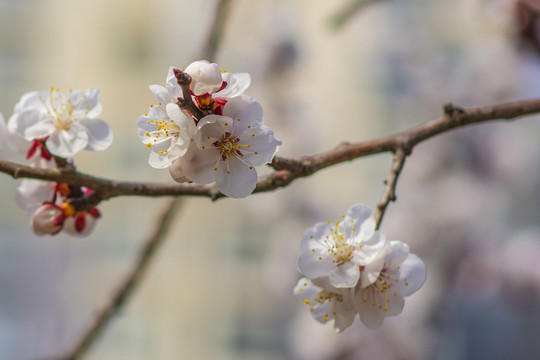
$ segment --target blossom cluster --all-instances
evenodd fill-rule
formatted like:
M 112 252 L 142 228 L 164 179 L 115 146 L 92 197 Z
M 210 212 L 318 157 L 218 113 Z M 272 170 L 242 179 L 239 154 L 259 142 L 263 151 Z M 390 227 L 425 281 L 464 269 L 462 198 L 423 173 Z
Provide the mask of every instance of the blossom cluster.
M 298 259 L 298 269 L 305 276 L 298 281 L 293 293 L 303 300 L 316 320 L 322 323 L 333 321 L 335 330 L 341 332 L 352 324 L 357 314 L 364 325 L 371 329 L 379 328 L 386 317 L 400 314 L 404 306 L 404 298 L 417 291 L 423 284 L 426 278 L 425 264 L 415 255 L 409 252 L 409 245 L 399 241 L 388 241 L 382 232 L 375 229 L 375 223 L 370 209 L 362 205 L 354 205 L 336 222 L 321 222 L 304 232 L 301 242 L 301 253 Z
M 261 106 L 255 99 L 242 94 L 250 84 L 250 76 L 245 73 L 230 73 L 220 69 L 218 65 L 202 60 L 193 63 L 183 70 L 171 67 L 167 76 L 165 86 L 153 85 L 149 87 L 158 99 L 157 105 L 151 105 L 148 112 L 138 118 L 138 134 L 141 140 L 150 150 L 149 165 L 155 168 L 168 168 L 173 179 L 178 182 L 193 182 L 201 184 L 215 183 L 218 190 L 228 197 L 243 198 L 252 193 L 256 186 L 258 176 L 255 167 L 265 164 L 271 161 L 281 142 L 274 137 L 273 131 L 264 125 L 263 111 Z M 187 75 L 191 78 L 189 99 L 185 99 L 179 79 Z M 200 112 L 198 116 L 181 105 L 187 101 L 193 103 Z
M 53 169 L 57 167 L 56 160 L 62 160 L 67 164 L 73 164 L 72 157 L 81 150 L 102 151 L 109 147 L 113 140 L 112 131 L 105 121 L 97 118 L 102 109 L 99 99 L 99 89 L 90 89 L 85 92 L 77 90 L 61 91 L 54 87 L 47 91 L 35 91 L 27 93 L 21 97 L 7 123 L 0 116 L 0 139 L 6 141 L 10 152 L 24 155 L 30 166 L 36 168 Z M 37 235 L 56 234 L 62 231 L 74 235 L 86 235 L 93 229 L 95 221 L 101 215 L 96 207 L 78 210 L 72 205 L 92 194 L 92 190 L 67 184 L 25 179 L 16 191 L 16 203 L 31 214 L 30 224 Z

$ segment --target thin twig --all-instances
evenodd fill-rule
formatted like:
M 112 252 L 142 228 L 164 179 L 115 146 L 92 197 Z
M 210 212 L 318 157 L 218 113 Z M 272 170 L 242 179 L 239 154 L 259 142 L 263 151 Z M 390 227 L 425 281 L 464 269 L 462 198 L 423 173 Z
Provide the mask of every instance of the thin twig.
M 390 202 L 396 201 L 396 187 L 398 179 L 404 165 L 407 155 L 403 149 L 398 149 L 394 155 L 391 172 L 384 181 L 385 185 L 385 190 L 381 199 L 378 205 L 377 210 L 375 217 L 376 225 L 376 229 L 379 229 L 386 210 Z
M 92 323 L 79 340 L 73 350 L 66 356 L 60 358 L 64 360 L 74 360 L 81 359 L 83 355 L 87 352 L 105 328 L 115 313 L 129 301 L 141 283 L 151 262 L 155 257 L 155 255 L 166 238 L 173 221 L 179 209 L 181 203 L 180 198 L 174 198 L 168 202 L 156 223 L 155 227 L 141 250 L 137 261 L 130 272 L 117 289 L 109 303 L 99 310 Z
M 321 153 L 296 159 L 291 159 L 275 157 L 269 165 L 276 171 L 260 178 L 255 189 L 255 193 L 267 192 L 287 186 L 296 179 L 307 177 L 318 171 L 340 163 L 379 153 L 391 152 L 395 153 L 399 148 L 408 154 L 417 144 L 450 130 L 480 123 L 503 120 L 511 120 L 516 118 L 540 113 L 540 99 L 536 99 L 486 107 L 473 108 L 464 110 L 447 103 L 444 108 L 445 114 L 440 118 L 411 129 L 385 137 L 369 141 L 354 143 L 344 143 L 331 150 Z M 173 196 L 194 196 L 207 197 L 214 200 L 225 196 L 216 190 L 215 185 L 187 184 L 164 184 L 148 182 L 126 182 L 94 177 L 83 173 L 64 169 L 45 169 L 35 168 L 7 161 L 0 161 L 0 171 L 10 175 L 15 178 L 31 178 L 64 183 L 89 188 L 99 193 L 102 200 L 120 196 L 145 196 L 150 197 Z
M 215 59 L 218 49 L 222 42 L 225 31 L 226 22 L 229 17 L 230 9 L 232 4 L 232 0 L 218 0 L 216 5 L 214 17 L 207 39 L 205 42 L 200 55 L 200 59 L 205 59 L 211 62 Z
M 365 7 L 376 2 L 383 1 L 381 0 L 352 0 L 332 16 L 330 17 L 329 22 L 331 26 L 334 30 L 337 30 L 347 23 L 350 20 L 361 10 Z

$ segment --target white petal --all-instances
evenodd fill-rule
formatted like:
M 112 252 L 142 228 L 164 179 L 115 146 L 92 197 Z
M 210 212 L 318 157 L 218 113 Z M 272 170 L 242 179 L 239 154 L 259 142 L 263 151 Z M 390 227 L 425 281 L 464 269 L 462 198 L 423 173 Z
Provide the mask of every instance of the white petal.
M 254 168 L 246 164 L 235 157 L 233 157 L 225 161 L 219 163 L 216 178 L 216 185 L 218 190 L 227 196 L 235 198 L 242 198 L 247 196 L 252 193 L 256 186 L 257 180 L 257 174 Z
M 88 143 L 88 135 L 86 131 L 76 123 L 71 126 L 70 130 L 63 130 L 55 132 L 50 136 L 46 142 L 47 149 L 53 154 L 65 158 L 71 157 L 86 147 Z
M 55 185 L 53 182 L 49 182 L 29 179 L 23 179 L 20 186 L 16 190 L 15 197 L 17 204 L 19 207 L 28 211 L 33 211 L 43 204 L 44 202 L 51 201 L 54 193 Z
M 383 323 L 384 317 L 378 309 L 370 303 L 365 303 L 361 300 L 359 303 L 359 311 L 360 319 L 365 326 L 371 330 L 375 330 L 379 328 Z
M 171 67 L 173 66 L 169 67 L 168 73 L 166 79 L 166 85 L 169 86 L 175 86 L 179 87 L 177 80 L 174 74 L 174 69 L 179 69 L 176 67 Z
M 15 106 L 14 110 L 14 114 L 24 111 L 31 110 L 36 110 L 41 113 L 46 113 L 47 110 L 44 104 L 42 99 L 49 99 L 50 93 L 46 91 L 33 91 L 23 95 L 19 101 Z
M 361 204 L 358 204 L 353 206 L 348 210 L 344 219 L 345 235 L 346 238 L 354 238 L 355 242 L 354 245 L 359 245 L 361 241 L 371 238 L 375 230 L 375 222 L 372 216 L 371 209 Z
M 82 98 L 82 100 L 77 108 L 89 112 L 84 116 L 91 118 L 98 116 L 102 110 L 102 105 L 99 100 L 99 89 L 94 88 L 90 88 Z M 75 90 L 74 92 L 71 94 L 75 94 Z
M 211 94 L 219 90 L 223 82 L 221 73 L 218 65 L 214 63 L 209 63 L 205 61 L 196 61 L 188 66 L 184 71 L 192 77 L 192 81 L 190 87 L 194 94 L 198 96 L 208 93 Z
M 326 247 L 323 247 L 324 237 L 330 233 L 330 225 L 326 222 L 319 222 L 312 227 L 306 230 L 303 234 L 301 241 L 301 253 L 310 252 L 314 249 L 321 249 L 326 250 Z
M 332 269 L 329 276 L 329 280 L 331 285 L 337 288 L 350 288 L 356 286 L 360 277 L 360 271 L 359 266 L 355 264 L 350 262 L 346 262 L 337 266 Z
M 233 134 L 237 136 L 245 131 L 249 127 L 253 128 L 262 126 L 264 121 L 263 111 L 261 105 L 254 99 L 248 96 L 242 95 L 231 99 L 226 103 L 223 109 L 223 115 L 231 118 L 235 120 L 235 122 Z
M 150 166 L 154 168 L 161 169 L 169 167 L 172 163 L 165 152 L 161 154 L 157 152 L 153 151 L 151 151 L 149 157 L 148 162 Z
M 80 125 L 86 128 L 88 136 L 88 143 L 85 149 L 91 151 L 102 151 L 108 148 L 112 144 L 113 140 L 113 135 L 112 131 L 109 126 L 106 122 L 100 119 L 86 118 L 79 121 Z
M 222 90 L 214 94 L 217 97 L 234 97 L 240 95 L 249 87 L 251 80 L 249 73 L 223 73 L 222 75 L 223 81 L 227 82 L 227 86 Z
M 299 272 L 308 277 L 313 279 L 321 277 L 328 277 L 335 268 L 335 264 L 332 262 L 332 258 L 327 256 L 326 255 L 325 251 L 316 251 L 314 252 L 306 252 L 301 254 L 298 259 L 298 268 Z
M 166 107 L 166 113 L 169 118 L 175 122 L 180 129 L 180 137 L 185 141 L 190 141 L 194 134 L 197 129 L 194 119 L 190 116 L 186 115 L 186 113 L 180 109 L 177 104 L 169 103 Z
M 241 150 L 244 155 L 244 160 L 255 166 L 259 166 L 270 162 L 277 151 L 278 147 L 282 142 L 274 137 L 273 131 L 269 128 L 265 126 L 261 126 L 253 129 L 247 129 L 239 138 L 241 144 L 248 145 L 250 146 Z
M 383 310 L 385 316 L 395 316 L 399 315 L 402 311 L 404 307 L 405 302 L 403 296 L 398 292 L 394 292 L 390 290 L 386 292 L 386 300 L 388 301 L 386 307 L 386 311 Z
M 293 294 L 303 300 L 307 300 L 311 301 L 319 294 L 322 289 L 312 283 L 310 279 L 304 277 L 299 280 L 297 284 L 293 290 Z
M 201 184 L 208 184 L 215 181 L 216 173 L 216 164 L 219 160 L 220 156 L 219 151 L 214 149 L 204 150 L 199 150 L 193 141 L 189 146 L 187 152 L 181 159 L 181 169 L 184 175 L 191 181 Z
M 385 261 L 388 265 L 399 265 L 409 256 L 409 245 L 400 241 L 390 241 L 391 252 L 386 256 Z
M 425 265 L 422 260 L 413 254 L 409 254 L 405 260 L 400 265 L 400 280 L 395 289 L 404 296 L 408 296 L 417 291 L 424 283 L 426 279 L 426 269 Z
M 50 135 L 57 130 L 55 128 L 51 120 L 47 119 L 46 120 L 38 121 L 32 125 L 25 128 L 23 135 L 26 141 L 30 141 L 36 139 L 41 139 L 46 137 Z M 29 117 L 25 117 L 26 120 L 29 120 Z
M 342 332 L 353 324 L 355 316 L 355 314 L 342 314 L 338 312 L 335 314 L 334 327 L 336 333 L 340 333 Z
M 175 181 L 180 183 L 189 182 L 189 180 L 183 173 L 181 167 L 182 169 L 181 161 L 182 163 L 182 158 L 177 158 L 169 167 L 170 175 Z

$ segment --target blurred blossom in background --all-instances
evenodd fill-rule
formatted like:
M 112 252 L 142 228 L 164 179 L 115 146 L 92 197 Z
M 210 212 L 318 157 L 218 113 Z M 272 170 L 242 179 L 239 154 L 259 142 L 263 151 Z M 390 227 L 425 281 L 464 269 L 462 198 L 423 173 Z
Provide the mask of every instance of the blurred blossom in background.
M 139 292 L 110 324 L 87 358 L 92 359 L 261 359 L 335 360 L 340 359 L 537 359 L 540 352 L 540 203 L 538 196 L 540 173 L 539 119 L 531 117 L 511 123 L 492 123 L 455 131 L 419 145 L 407 162 L 397 188 L 399 200 L 390 206 L 382 226 L 389 239 L 403 240 L 427 263 L 428 279 L 422 290 L 408 298 L 402 315 L 387 319 L 380 331 L 369 331 L 357 322 L 340 336 L 316 322 L 291 292 L 299 277 L 296 266 L 301 234 L 317 222 L 332 219 L 357 202 L 374 208 L 383 192 L 382 180 L 391 168 L 391 156 L 378 155 L 333 167 L 276 192 L 235 200 L 187 199 L 167 241 Z M 283 142 L 278 155 L 292 157 L 328 150 L 342 141 L 362 141 L 396 132 L 441 116 L 443 103 L 451 102 L 461 107 L 489 105 L 540 96 L 539 7 L 537 0 L 484 0 L 379 1 L 365 7 L 337 31 L 329 25 L 329 17 L 349 1 L 317 2 L 306 0 L 236 0 L 217 61 L 227 71 L 251 73 L 253 83 L 246 93 L 260 100 L 265 112 L 265 121 Z M 216 4 L 210 0 L 105 1 L 31 0 L 0 0 L 0 111 L 7 120 L 21 94 L 32 90 L 101 88 L 102 118 L 110 123 L 116 140 L 105 153 L 79 153 L 75 158 L 79 171 L 113 179 L 172 182 L 167 170 L 160 171 L 147 166 L 147 150 L 137 137 L 136 119 L 155 100 L 147 85 L 164 83 L 169 66 L 183 67 L 196 60 Z M 91 237 L 79 239 L 62 235 L 38 238 L 30 231 L 28 214 L 15 205 L 14 192 L 20 182 L 0 174 L 2 213 L 0 222 L 0 359 L 23 360 L 52 357 L 72 347 L 99 306 L 110 296 L 131 265 L 139 247 L 151 229 L 163 200 L 131 197 L 118 198 L 100 204 L 103 217 Z

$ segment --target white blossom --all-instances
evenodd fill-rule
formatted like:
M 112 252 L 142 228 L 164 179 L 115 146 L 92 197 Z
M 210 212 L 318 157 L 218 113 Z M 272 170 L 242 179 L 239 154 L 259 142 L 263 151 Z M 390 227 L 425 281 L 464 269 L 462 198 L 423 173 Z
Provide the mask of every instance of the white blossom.
M 149 165 L 155 168 L 165 168 L 170 166 L 173 161 L 185 154 L 190 143 L 196 128 L 194 120 L 183 112 L 176 103 L 171 103 L 165 104 L 160 102 L 156 105 L 152 105 L 147 113 L 139 117 L 138 122 L 138 134 L 141 141 L 151 150 L 149 158 Z
M 301 242 L 301 254 L 298 260 L 299 271 L 304 275 L 312 279 L 324 277 L 328 277 L 331 285 L 338 288 L 355 287 L 361 278 L 361 267 L 362 271 L 363 282 L 371 282 L 375 280 L 383 264 L 382 260 L 389 251 L 388 243 L 383 234 L 375 230 L 375 222 L 371 214 L 371 210 L 363 205 L 355 205 L 348 210 L 341 220 L 334 223 L 330 221 L 318 223 L 304 233 Z
M 332 287 L 326 278 L 313 280 L 303 277 L 298 282 L 292 293 L 303 300 L 304 304 L 308 306 L 309 310 L 315 319 L 323 324 L 329 322 L 334 321 L 334 328 L 338 333 L 341 332 L 352 324 L 357 313 L 353 302 L 354 296 L 354 292 L 353 288 L 347 289 Z
M 52 87 L 50 91 L 34 91 L 23 95 L 15 107 L 14 112 L 9 121 L 9 127 L 29 141 L 39 140 L 44 141 L 47 148 L 52 154 L 65 158 L 73 156 L 81 150 L 100 151 L 109 147 L 113 140 L 112 132 L 107 124 L 103 120 L 95 118 L 100 114 L 102 107 L 98 99 L 99 89 L 89 89 L 86 93 L 81 91 L 74 91 L 62 92 Z
M 426 277 L 426 269 L 424 263 L 415 255 L 410 253 L 408 244 L 398 241 L 390 241 L 391 252 L 385 256 L 383 266 L 376 280 L 370 284 L 360 284 L 356 294 L 356 299 L 355 301 L 361 320 L 365 326 L 371 329 L 376 329 L 381 326 L 385 317 L 390 316 L 395 316 L 401 313 L 404 305 L 404 297 L 408 296 L 417 291 L 424 284 Z
M 191 181 L 202 184 L 207 184 L 215 182 L 218 190 L 228 196 L 238 198 L 246 197 L 254 190 L 257 180 L 256 166 L 262 165 L 271 161 L 281 141 L 275 138 L 272 130 L 263 125 L 263 112 L 259 103 L 250 97 L 242 95 L 231 99 L 223 107 L 223 115 L 207 115 L 199 121 L 195 135 L 185 155 L 174 162 L 170 169 L 172 174 L 180 174 Z

